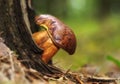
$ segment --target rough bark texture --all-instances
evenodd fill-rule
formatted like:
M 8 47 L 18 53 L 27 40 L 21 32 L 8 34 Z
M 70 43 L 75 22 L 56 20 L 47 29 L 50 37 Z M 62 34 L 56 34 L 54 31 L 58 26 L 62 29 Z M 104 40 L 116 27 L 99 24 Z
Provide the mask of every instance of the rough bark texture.
M 41 59 L 38 59 L 41 57 L 39 57 L 42 52 L 42 50 L 37 47 L 33 40 L 31 36 L 32 32 L 34 32 L 36 30 L 35 27 L 34 18 L 34 14 L 35 14 L 31 6 L 31 0 L 0 0 L 0 32 L 1 36 L 5 41 L 5 42 L 12 50 L 17 52 L 19 56 L 19 58 L 23 64 L 25 64 L 26 67 L 31 68 L 31 67 L 44 74 L 47 73 L 51 74 L 52 73 L 59 73 L 59 71 L 43 63 Z

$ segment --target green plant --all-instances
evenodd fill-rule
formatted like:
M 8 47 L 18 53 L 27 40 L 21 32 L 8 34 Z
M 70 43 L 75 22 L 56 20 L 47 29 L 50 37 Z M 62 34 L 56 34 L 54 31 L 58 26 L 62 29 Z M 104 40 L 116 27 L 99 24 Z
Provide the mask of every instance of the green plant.
M 117 59 L 110 55 L 109 56 L 108 54 L 107 59 L 113 62 L 119 67 L 120 67 L 120 60 Z

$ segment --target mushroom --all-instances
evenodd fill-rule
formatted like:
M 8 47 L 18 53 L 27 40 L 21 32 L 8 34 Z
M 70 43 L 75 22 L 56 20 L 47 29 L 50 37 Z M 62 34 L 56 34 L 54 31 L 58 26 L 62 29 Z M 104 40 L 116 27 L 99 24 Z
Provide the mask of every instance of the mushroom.
M 76 46 L 76 40 L 75 35 L 71 29 L 66 25 L 58 19 L 55 17 L 51 15 L 45 14 L 41 14 L 43 15 L 36 16 L 35 20 L 36 24 L 45 28 L 45 30 L 40 31 L 36 32 L 33 34 L 33 38 L 38 46 L 44 50 L 44 51 L 41 57 L 42 57 L 42 60 L 46 63 L 48 63 L 54 55 L 59 49 L 60 48 L 64 49 L 66 51 L 71 55 L 75 52 Z

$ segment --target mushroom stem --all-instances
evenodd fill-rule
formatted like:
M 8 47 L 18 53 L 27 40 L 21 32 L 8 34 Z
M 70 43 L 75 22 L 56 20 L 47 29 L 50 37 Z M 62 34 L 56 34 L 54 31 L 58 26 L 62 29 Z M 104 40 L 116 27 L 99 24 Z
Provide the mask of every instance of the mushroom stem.
M 47 63 L 51 60 L 54 55 L 55 54 L 56 54 L 59 49 L 60 48 L 56 46 L 51 39 L 46 31 L 41 31 L 37 32 L 32 35 L 35 42 L 37 43 L 38 47 L 42 48 L 44 51 L 41 57 L 44 62 Z

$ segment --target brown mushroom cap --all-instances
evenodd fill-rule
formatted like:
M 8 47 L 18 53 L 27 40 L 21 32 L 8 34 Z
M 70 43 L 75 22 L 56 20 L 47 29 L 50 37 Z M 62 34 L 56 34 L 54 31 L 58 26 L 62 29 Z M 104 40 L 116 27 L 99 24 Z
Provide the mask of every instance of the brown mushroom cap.
M 39 26 L 45 25 L 48 29 L 48 33 L 49 31 L 50 36 L 53 41 L 55 45 L 63 49 L 69 53 L 70 55 L 74 53 L 76 48 L 76 40 L 75 35 L 71 29 L 58 19 L 55 17 L 50 15 L 44 14 L 42 15 L 40 15 L 35 18 L 36 24 L 41 25 Z

